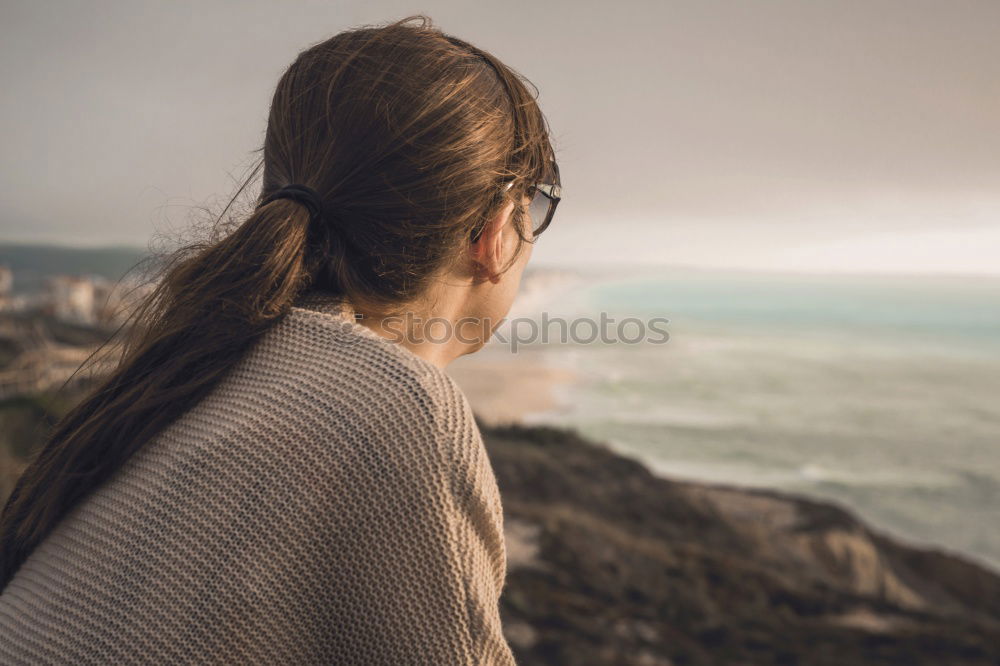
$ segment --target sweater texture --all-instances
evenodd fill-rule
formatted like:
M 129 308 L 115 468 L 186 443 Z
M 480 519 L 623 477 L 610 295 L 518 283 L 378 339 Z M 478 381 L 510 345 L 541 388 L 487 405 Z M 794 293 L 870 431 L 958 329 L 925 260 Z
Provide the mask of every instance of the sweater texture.
M 334 297 L 314 290 L 301 294 L 290 311 L 268 330 L 207 396 L 154 437 L 106 482 L 73 508 L 20 567 L 0 597 L 0 664 L 434 664 L 512 665 L 515 661 L 502 633 L 498 604 L 506 569 L 502 511 L 496 479 L 467 400 L 446 372 L 359 324 Z

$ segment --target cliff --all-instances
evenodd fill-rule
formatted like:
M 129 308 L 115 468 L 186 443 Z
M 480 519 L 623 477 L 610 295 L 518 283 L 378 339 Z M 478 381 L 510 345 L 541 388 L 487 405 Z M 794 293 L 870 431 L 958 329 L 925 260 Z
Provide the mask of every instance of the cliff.
M 673 480 L 655 476 L 639 462 L 618 455 L 571 432 L 546 428 L 482 426 L 503 498 L 508 547 L 508 577 L 501 608 L 508 638 L 522 664 L 840 664 L 1000 664 L 1000 575 L 946 552 L 910 547 L 876 531 L 840 507 L 779 493 Z

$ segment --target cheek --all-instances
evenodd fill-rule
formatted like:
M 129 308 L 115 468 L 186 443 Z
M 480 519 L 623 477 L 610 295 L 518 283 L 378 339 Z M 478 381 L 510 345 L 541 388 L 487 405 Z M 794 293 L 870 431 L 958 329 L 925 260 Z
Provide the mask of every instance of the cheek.
M 512 253 L 519 250 L 519 254 L 515 263 L 518 266 L 524 266 L 527 262 L 533 250 L 533 244 L 525 241 L 521 241 L 519 237 L 515 234 L 511 234 L 511 246 L 509 251 Z
M 534 244 L 525 242 L 522 251 L 522 256 L 520 262 L 522 268 L 526 266 L 533 252 Z
M 525 243 L 515 264 L 512 269 L 514 280 L 512 280 L 512 285 L 514 292 L 518 289 L 525 270 L 531 255 L 533 247 L 530 243 Z

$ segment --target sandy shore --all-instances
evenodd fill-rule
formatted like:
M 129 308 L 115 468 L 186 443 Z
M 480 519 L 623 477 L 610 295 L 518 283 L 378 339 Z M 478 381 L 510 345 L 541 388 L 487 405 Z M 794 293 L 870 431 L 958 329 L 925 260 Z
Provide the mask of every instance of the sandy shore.
M 545 366 L 535 354 L 513 354 L 506 350 L 485 350 L 458 359 L 449 366 L 448 372 L 463 389 L 477 415 L 485 422 L 493 425 L 523 421 L 527 415 L 554 410 L 560 406 L 557 396 L 557 387 L 573 382 L 576 378 L 575 374 L 567 370 Z

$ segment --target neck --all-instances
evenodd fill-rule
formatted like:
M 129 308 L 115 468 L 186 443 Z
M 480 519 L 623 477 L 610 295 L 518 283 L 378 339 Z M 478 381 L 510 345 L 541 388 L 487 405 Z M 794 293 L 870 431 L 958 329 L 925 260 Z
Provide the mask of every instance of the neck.
M 472 352 L 482 347 L 491 332 L 475 318 L 469 316 L 471 295 L 468 286 L 440 284 L 430 290 L 424 297 L 397 308 L 398 315 L 382 315 L 370 310 L 354 309 L 363 316 L 357 321 L 378 334 L 406 348 L 415 355 L 443 369 L 458 357 Z

